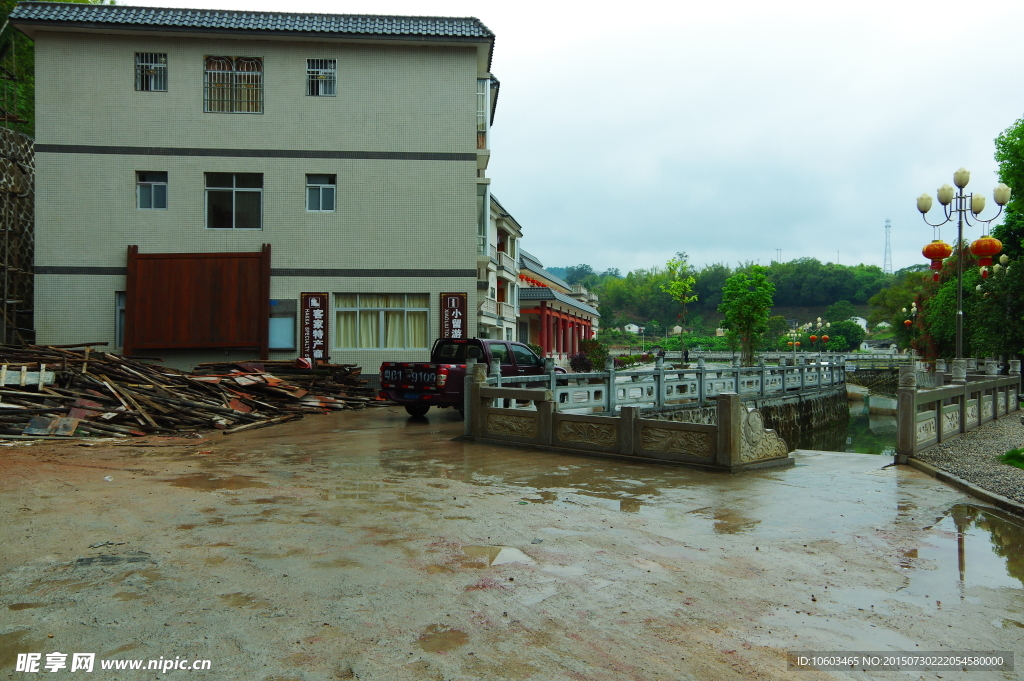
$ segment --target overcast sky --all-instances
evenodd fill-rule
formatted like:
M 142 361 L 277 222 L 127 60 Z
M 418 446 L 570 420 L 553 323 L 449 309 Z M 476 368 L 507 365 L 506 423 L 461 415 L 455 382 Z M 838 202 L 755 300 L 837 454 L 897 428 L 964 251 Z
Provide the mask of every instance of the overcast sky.
M 574 3 L 555 0 L 494 3 L 458 0 L 298 0 L 288 3 L 265 0 L 121 0 L 121 4 L 332 13 L 477 16 L 497 35 L 493 70 L 501 82 L 489 171 L 493 191 L 524 228 L 524 247 L 552 267 L 588 263 L 599 271 L 613 266 L 625 271 L 662 264 L 677 251 L 686 251 L 693 263 L 760 261 L 814 257 L 826 262 L 883 264 L 886 218 L 891 219 L 893 269 L 924 262 L 919 250 L 934 237 L 915 208 L 916 196 L 951 180 L 961 165 L 972 171 L 970 188 L 990 196 L 997 180 L 992 139 L 1024 114 L 1024 91 L 1017 77 L 1024 54 L 1024 2 L 983 0 L 967 3 L 941 0 L 840 3 L 779 1 Z M 955 240 L 955 226 L 943 228 L 942 239 Z

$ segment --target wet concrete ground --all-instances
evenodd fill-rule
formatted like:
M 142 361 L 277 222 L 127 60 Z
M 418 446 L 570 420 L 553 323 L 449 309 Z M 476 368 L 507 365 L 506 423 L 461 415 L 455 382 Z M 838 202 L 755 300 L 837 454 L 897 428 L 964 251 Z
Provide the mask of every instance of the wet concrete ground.
M 96 652 L 99 659 L 209 658 L 210 672 L 170 671 L 167 675 L 269 681 L 328 679 L 846 679 L 849 674 L 787 670 L 786 653 L 793 650 L 1016 650 L 1024 632 L 1024 525 L 910 468 L 882 468 L 889 459 L 861 454 L 798 452 L 796 467 L 734 476 L 454 442 L 463 425 L 450 409 L 415 421 L 396 408 L 316 417 L 268 429 L 198 440 L 156 438 L 90 447 L 37 445 L 0 448 L 0 520 L 5 542 L 0 558 L 0 678 L 32 678 L 13 672 L 17 653 Z M 1014 672 L 858 672 L 860 678 L 1018 679 Z M 93 679 L 165 678 L 152 671 L 102 671 L 97 661 Z

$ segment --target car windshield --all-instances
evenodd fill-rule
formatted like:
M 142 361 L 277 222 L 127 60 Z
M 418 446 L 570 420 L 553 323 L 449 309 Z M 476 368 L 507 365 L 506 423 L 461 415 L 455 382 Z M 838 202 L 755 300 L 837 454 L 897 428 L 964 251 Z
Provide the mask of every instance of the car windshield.
M 481 360 L 482 356 L 482 352 L 477 345 L 469 343 L 446 343 L 438 347 L 434 353 L 433 360 L 439 363 L 461 363 L 469 359 Z

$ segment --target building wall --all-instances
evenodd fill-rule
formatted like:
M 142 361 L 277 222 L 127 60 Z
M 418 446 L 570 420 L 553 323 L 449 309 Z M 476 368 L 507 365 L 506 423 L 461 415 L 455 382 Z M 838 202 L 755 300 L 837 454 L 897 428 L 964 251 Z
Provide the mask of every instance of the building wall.
M 297 299 L 301 292 L 354 293 L 431 293 L 430 342 L 438 332 L 438 294 L 453 291 L 468 292 L 470 310 L 478 307 L 476 285 L 476 160 L 334 159 L 42 152 L 38 154 L 36 325 L 39 343 L 114 342 L 115 292 L 125 290 L 125 276 L 116 271 L 89 268 L 125 268 L 127 245 L 138 245 L 141 253 L 258 251 L 264 242 L 272 245 L 271 297 Z M 477 65 L 475 48 L 349 44 L 342 43 L 60 33 L 41 33 L 36 41 L 37 144 L 191 148 L 204 149 L 417 152 L 475 155 L 475 100 Z M 202 112 L 204 55 L 253 56 L 264 58 L 264 114 L 223 114 Z M 263 228 L 259 230 L 208 230 L 205 226 L 204 172 L 263 173 Z M 168 93 L 134 91 L 134 55 L 136 51 L 168 53 Z M 168 172 L 168 210 L 136 209 L 136 170 Z M 334 97 L 305 96 L 306 58 L 338 59 L 338 94 Z M 306 173 L 337 175 L 337 208 L 332 214 L 305 211 Z M 373 366 L 380 361 L 424 359 L 426 350 L 331 350 L 332 360 Z M 282 269 L 387 270 L 462 270 L 467 276 L 313 276 L 308 272 L 276 273 Z M 223 351 L 173 353 L 180 361 L 223 357 Z M 332 314 L 328 325 L 333 347 L 336 337 Z

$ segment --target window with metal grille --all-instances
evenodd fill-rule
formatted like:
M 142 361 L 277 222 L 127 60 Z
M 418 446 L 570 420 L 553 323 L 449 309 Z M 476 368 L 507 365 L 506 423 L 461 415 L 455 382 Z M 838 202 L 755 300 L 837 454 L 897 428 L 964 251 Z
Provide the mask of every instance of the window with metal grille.
M 307 211 L 316 212 L 330 212 L 335 210 L 336 175 L 318 174 L 306 174 Z
M 307 59 L 307 96 L 336 96 L 336 89 L 337 71 L 335 59 Z
M 135 91 L 167 91 L 167 53 L 135 53 Z
M 258 173 L 205 173 L 207 229 L 262 229 L 262 197 L 263 175 Z
M 168 172 L 137 171 L 137 208 L 142 209 L 167 209 L 167 188 Z
M 263 59 L 258 57 L 207 56 L 205 60 L 204 85 L 204 111 L 222 113 L 263 113 Z

